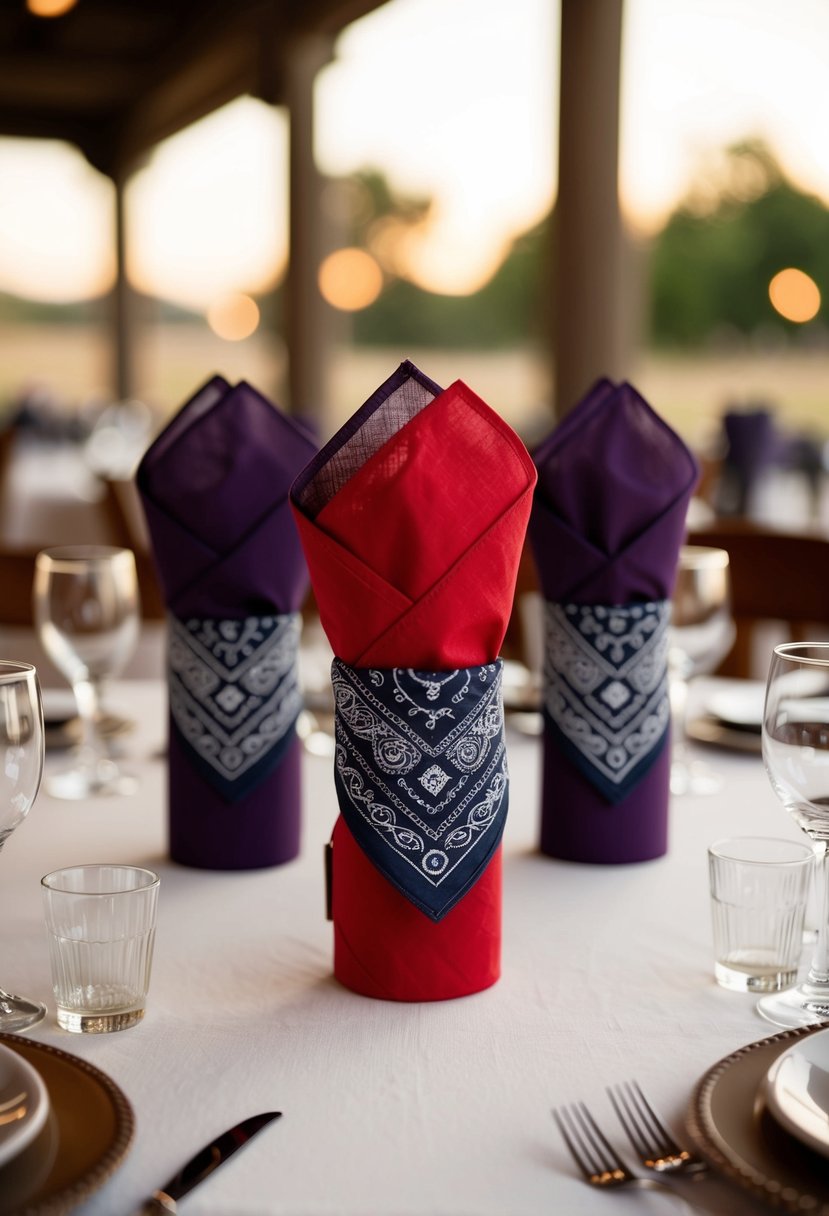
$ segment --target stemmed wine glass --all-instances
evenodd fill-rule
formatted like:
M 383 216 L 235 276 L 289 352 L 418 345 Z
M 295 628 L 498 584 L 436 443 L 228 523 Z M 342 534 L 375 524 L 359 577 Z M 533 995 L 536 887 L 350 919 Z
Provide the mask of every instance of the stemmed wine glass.
M 815 875 L 819 921 L 817 941 L 807 978 L 799 986 L 760 999 L 757 1010 L 776 1026 L 797 1027 L 819 1023 L 829 1018 L 829 824 L 829 643 L 785 643 L 774 648 L 768 676 L 762 731 L 763 760 L 774 791 L 797 824 L 813 840 L 816 856 Z
M 731 647 L 736 633 L 730 606 L 729 556 L 726 550 L 712 547 L 687 545 L 681 548 L 671 608 L 668 661 L 673 732 L 671 778 L 671 791 L 675 794 L 711 794 L 719 788 L 719 780 L 705 764 L 689 761 L 686 731 L 688 688 L 691 679 L 714 671 Z
M 0 665 L 0 848 L 27 814 L 35 799 L 40 785 L 44 760 L 44 736 L 41 697 L 35 668 L 27 664 L 2 661 Z M 0 1031 L 13 1033 L 33 1026 L 45 1016 L 46 1006 L 12 994 L 0 988 Z
M 39 637 L 46 653 L 72 685 L 82 726 L 82 740 L 73 767 L 47 778 L 46 789 L 55 797 L 78 800 L 96 794 L 132 793 L 137 787 L 136 779 L 122 773 L 108 752 L 98 728 L 103 681 L 120 672 L 138 644 L 139 606 L 135 559 L 130 550 L 105 546 L 75 546 L 44 550 L 36 557 L 34 585 L 34 615 Z

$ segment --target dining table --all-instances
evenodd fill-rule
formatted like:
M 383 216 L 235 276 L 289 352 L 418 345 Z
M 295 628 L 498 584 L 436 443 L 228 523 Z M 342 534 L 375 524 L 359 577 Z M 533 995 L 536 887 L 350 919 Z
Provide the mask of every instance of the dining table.
M 120 739 L 121 764 L 140 779 L 136 794 L 74 803 L 52 799 L 45 789 L 0 854 L 0 981 L 7 989 L 47 1003 L 48 1014 L 25 1038 L 67 1052 L 107 1074 L 124 1095 L 135 1117 L 132 1139 L 113 1173 L 72 1209 L 83 1216 L 126 1216 L 218 1133 L 262 1110 L 283 1115 L 180 1203 L 187 1216 L 581 1216 L 676 1211 L 670 1196 L 647 1192 L 599 1194 L 581 1179 L 553 1121 L 552 1108 L 583 1099 L 620 1152 L 633 1159 L 606 1093 L 608 1085 L 635 1078 L 681 1140 L 694 1088 L 718 1060 L 777 1031 L 756 1012 L 756 996 L 722 989 L 714 980 L 707 861 L 708 843 L 736 834 L 802 838 L 771 790 L 759 752 L 691 745 L 721 779 L 719 792 L 671 799 L 668 854 L 639 864 L 589 865 L 556 860 L 538 851 L 541 756 L 540 722 L 531 710 L 507 714 L 510 805 L 503 841 L 503 949 L 501 978 L 473 997 L 428 1003 L 402 1003 L 364 998 L 339 985 L 332 976 L 332 926 L 326 918 L 325 848 L 337 813 L 331 744 L 322 715 L 303 755 L 303 842 L 299 859 L 283 866 L 238 872 L 188 868 L 168 860 L 166 805 L 166 690 L 161 678 L 114 683 L 107 704 L 133 725 Z M 110 861 L 150 867 L 160 875 L 156 945 L 145 1018 L 127 1031 L 73 1035 L 56 1024 L 39 879 L 59 866 Z M 714 1170 L 686 1191 L 698 1210 L 741 1216 L 770 1210 L 754 1193 Z M 66 752 L 48 750 L 47 771 L 66 763 Z

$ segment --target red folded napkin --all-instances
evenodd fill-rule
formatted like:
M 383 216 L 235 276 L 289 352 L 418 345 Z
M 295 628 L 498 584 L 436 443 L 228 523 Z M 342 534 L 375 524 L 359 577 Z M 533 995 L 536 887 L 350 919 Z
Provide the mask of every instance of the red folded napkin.
M 443 671 L 495 661 L 507 626 L 536 474 L 527 450 L 507 424 L 459 380 L 444 392 L 409 363 L 404 363 L 326 446 L 299 477 L 290 493 L 323 625 L 336 656 L 352 667 Z M 501 891 L 500 847 L 474 885 L 438 922 L 431 920 L 374 868 L 340 816 L 333 832 L 334 975 L 346 986 L 365 995 L 400 1000 L 438 1000 L 469 994 L 494 984 L 500 973 Z

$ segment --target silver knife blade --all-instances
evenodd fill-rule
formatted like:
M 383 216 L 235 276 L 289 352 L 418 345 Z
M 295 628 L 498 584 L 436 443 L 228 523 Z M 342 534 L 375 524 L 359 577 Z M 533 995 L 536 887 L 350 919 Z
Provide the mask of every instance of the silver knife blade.
M 281 1112 L 268 1112 L 245 1119 L 213 1140 L 192 1157 L 175 1176 L 147 1200 L 133 1216 L 159 1216 L 164 1213 L 169 1214 L 177 1212 L 177 1202 L 216 1170 L 255 1135 L 272 1121 L 281 1117 Z

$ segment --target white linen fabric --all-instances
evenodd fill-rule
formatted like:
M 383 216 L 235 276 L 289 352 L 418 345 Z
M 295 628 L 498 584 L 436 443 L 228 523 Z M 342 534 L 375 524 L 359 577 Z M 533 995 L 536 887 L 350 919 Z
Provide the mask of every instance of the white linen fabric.
M 422 1005 L 367 1000 L 338 986 L 330 974 L 331 926 L 325 921 L 322 852 L 335 810 L 330 756 L 304 755 L 305 842 L 300 860 L 275 870 L 216 874 L 176 866 L 165 860 L 165 690 L 161 681 L 116 686 L 108 708 L 138 718 L 138 730 L 123 739 L 124 761 L 142 780 L 134 798 L 92 800 L 71 811 L 44 793 L 0 855 L 3 912 L 0 984 L 48 1003 L 49 1016 L 27 1036 L 60 1047 L 104 1069 L 126 1093 L 136 1112 L 137 1137 L 122 1167 L 93 1197 L 75 1209 L 75 1216 L 116 1216 L 129 1212 L 213 1136 L 244 1116 L 275 1108 L 285 1115 L 187 1198 L 190 1216 L 594 1216 L 600 1210 L 666 1213 L 674 1209 L 662 1196 L 597 1197 L 577 1176 L 549 1113 L 553 1105 L 584 1098 L 619 1148 L 624 1147 L 604 1087 L 634 1075 L 670 1122 L 680 1125 L 695 1082 L 712 1064 L 735 1049 L 774 1032 L 754 1011 L 754 998 L 721 989 L 713 982 L 706 845 L 723 835 L 762 834 L 800 838 L 770 789 L 759 757 L 709 753 L 707 758 L 726 779 L 720 795 L 673 801 L 669 855 L 646 864 L 606 867 L 557 862 L 535 853 L 540 760 L 538 736 L 519 735 L 507 719 L 512 805 L 504 836 L 504 972 L 498 986 L 466 999 Z M 161 874 L 156 950 L 145 1021 L 127 1032 L 75 1037 L 56 1028 L 39 891 L 40 876 L 61 865 L 104 860 L 149 865 Z M 695 1191 L 708 1211 L 759 1216 L 767 1210 L 726 1183 L 711 1182 Z

